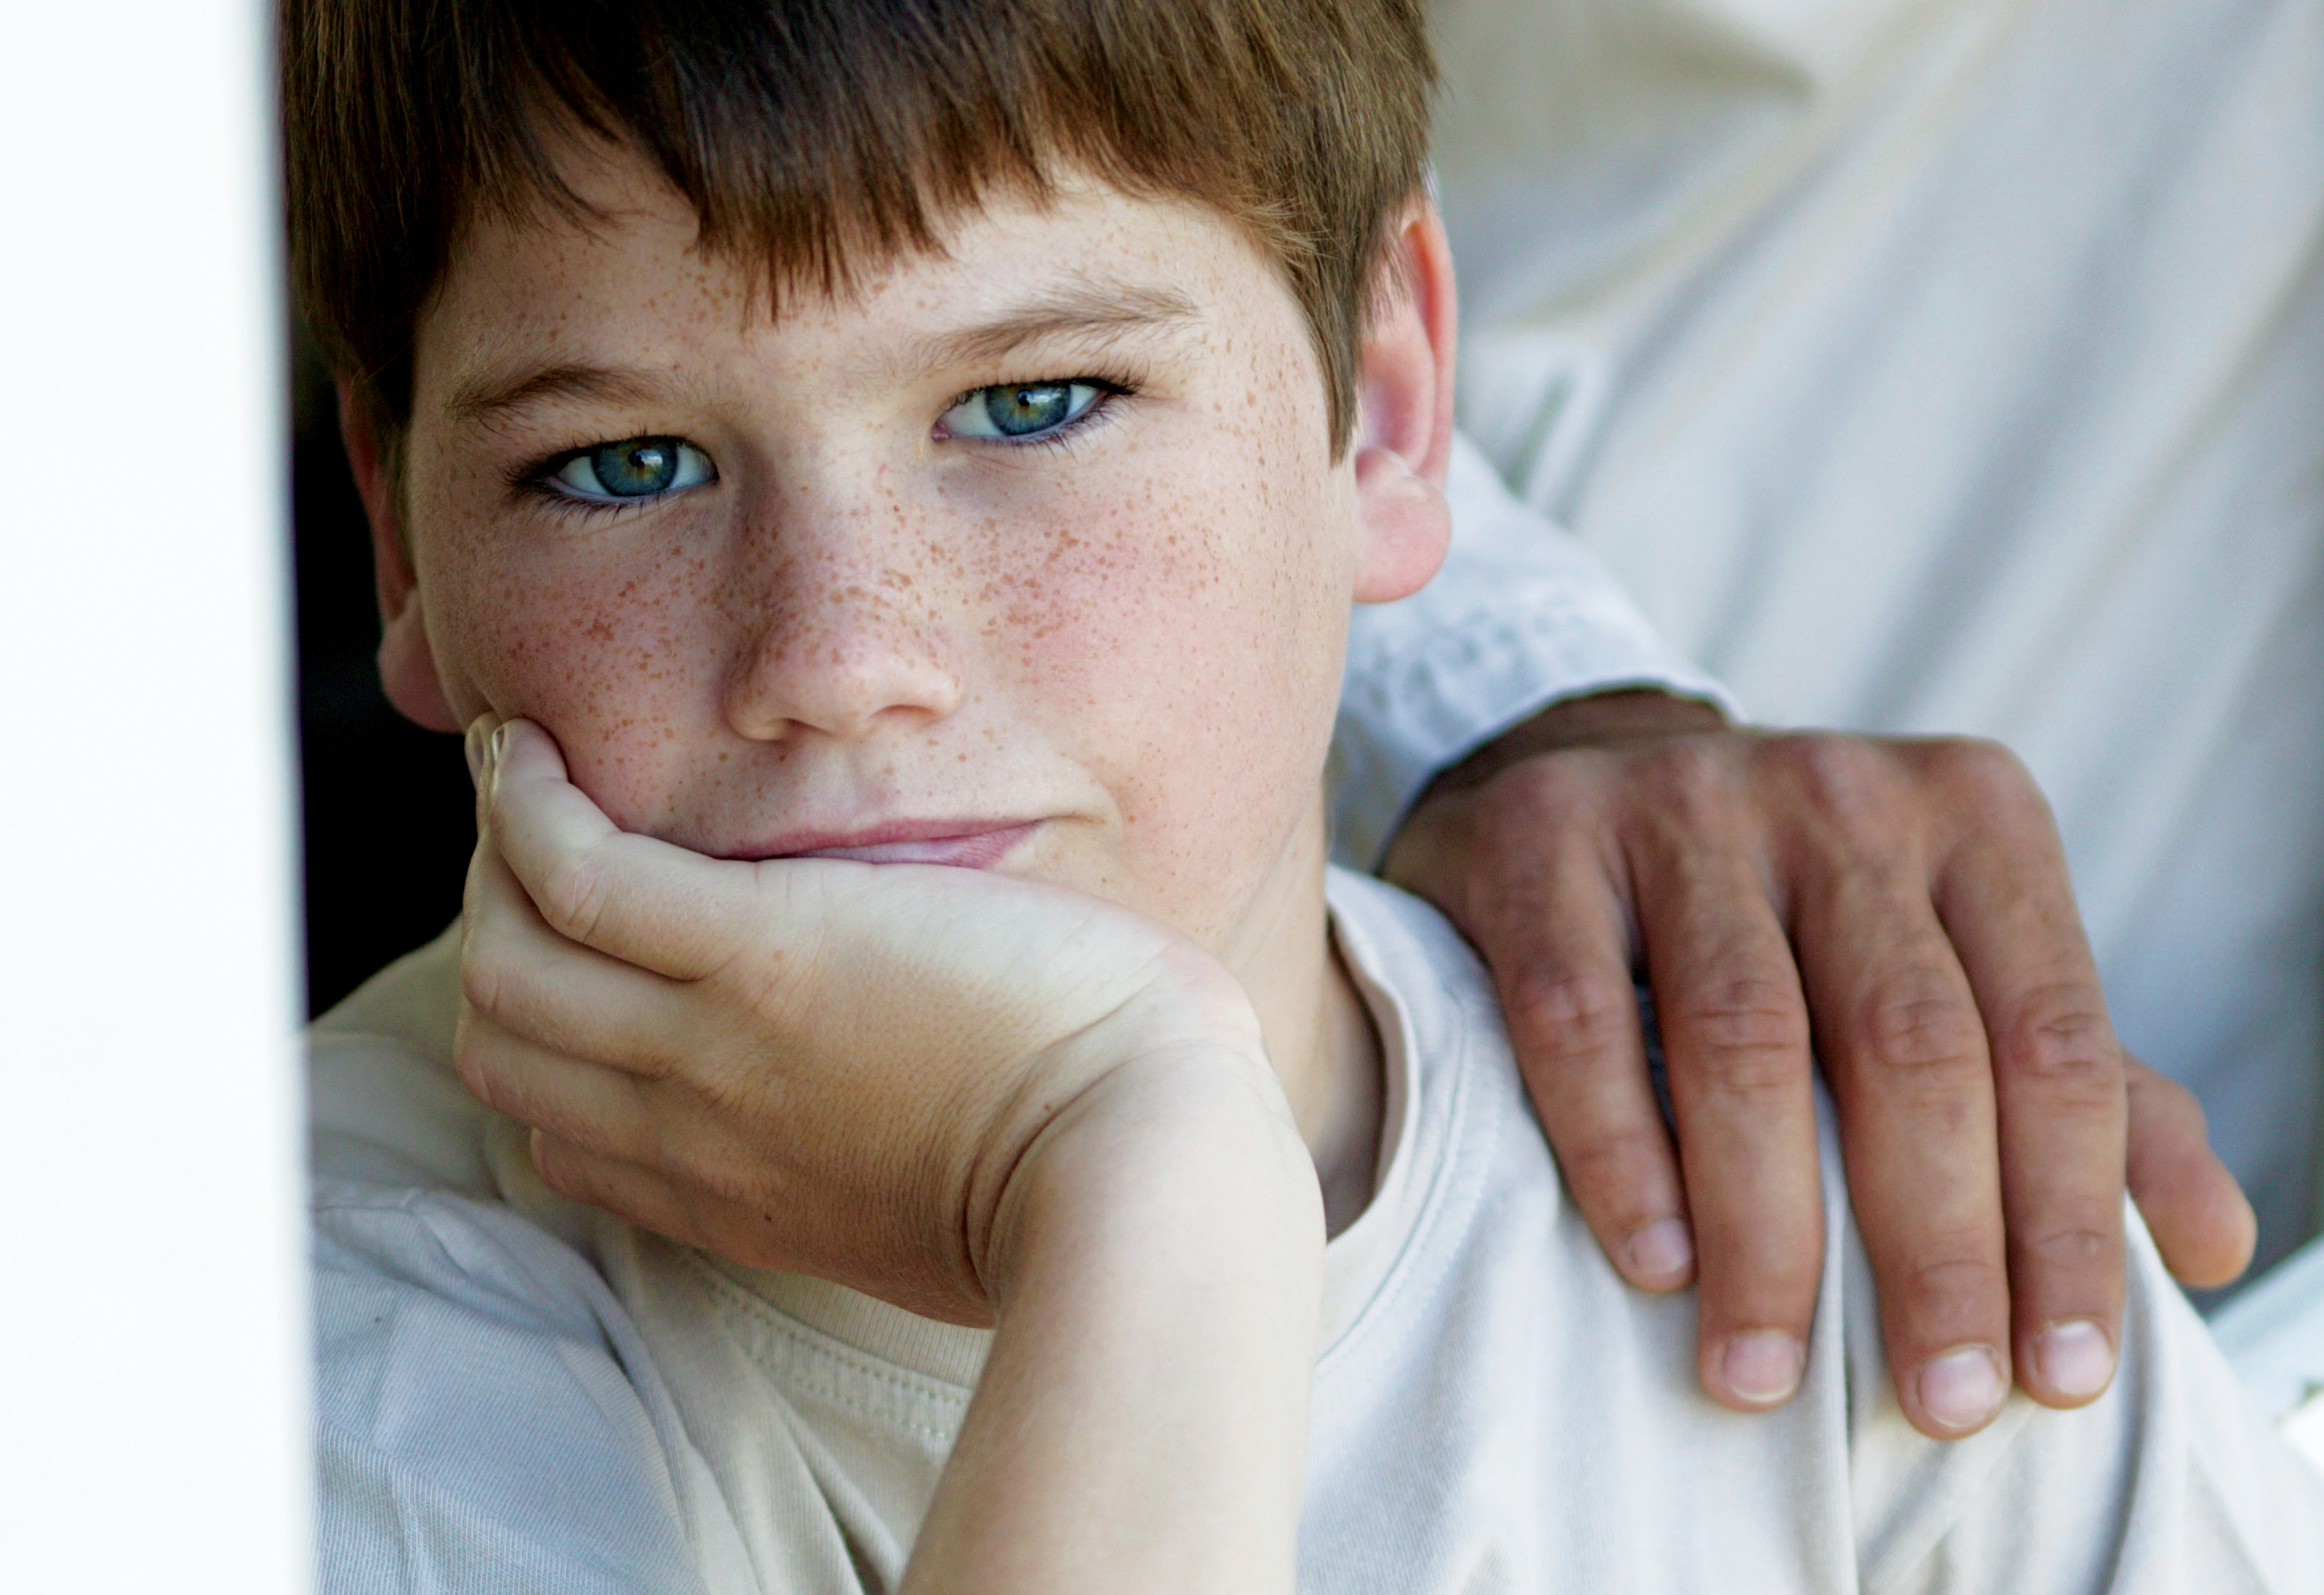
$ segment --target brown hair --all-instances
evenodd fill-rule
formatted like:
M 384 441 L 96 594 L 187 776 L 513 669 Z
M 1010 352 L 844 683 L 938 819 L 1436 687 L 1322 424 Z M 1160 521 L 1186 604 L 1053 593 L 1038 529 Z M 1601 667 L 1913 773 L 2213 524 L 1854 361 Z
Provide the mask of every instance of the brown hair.
M 282 32 L 291 272 L 300 308 L 329 361 L 392 436 L 410 422 L 413 331 L 466 221 L 480 212 L 518 216 L 539 205 L 586 222 L 590 213 L 555 169 L 553 132 L 566 126 L 630 144 L 655 163 L 698 213 L 705 246 L 750 264 L 774 295 L 796 285 L 842 292 L 856 269 L 936 245 L 939 225 L 999 183 L 1045 190 L 1061 168 L 1084 171 L 1130 192 L 1195 199 L 1242 226 L 1277 264 L 1307 319 L 1326 385 L 1335 445 L 1351 435 L 1358 351 L 1395 213 L 1422 184 L 1432 68 L 1421 0 L 283 0 Z

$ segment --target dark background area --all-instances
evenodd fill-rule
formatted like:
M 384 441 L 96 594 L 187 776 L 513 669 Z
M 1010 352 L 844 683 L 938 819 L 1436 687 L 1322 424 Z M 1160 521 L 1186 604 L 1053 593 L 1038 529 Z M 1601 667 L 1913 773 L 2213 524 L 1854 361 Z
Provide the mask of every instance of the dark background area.
M 291 465 L 304 837 L 307 985 L 310 1014 L 322 1012 L 385 963 L 438 934 L 456 915 L 474 834 L 470 787 L 457 738 L 412 727 L 388 706 L 374 663 L 380 635 L 367 530 L 340 445 L 333 386 L 304 338 L 294 338 Z

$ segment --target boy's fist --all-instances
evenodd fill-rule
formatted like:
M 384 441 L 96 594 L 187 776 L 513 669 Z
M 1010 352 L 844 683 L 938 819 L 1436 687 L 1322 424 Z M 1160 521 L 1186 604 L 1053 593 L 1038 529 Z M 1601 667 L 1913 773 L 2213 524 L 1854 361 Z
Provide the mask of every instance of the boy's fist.
M 457 1068 L 480 1100 L 534 1129 L 534 1162 L 552 1189 L 742 1263 L 830 1277 L 930 1317 L 988 1323 L 1005 1303 L 1028 1201 L 1101 1201 L 1182 1178 L 1181 1158 L 1208 1178 L 1248 1162 L 1266 1188 L 1314 1181 L 1243 988 L 1214 959 L 1164 927 L 1081 894 L 966 869 L 816 859 L 725 862 L 617 829 L 568 779 L 560 752 L 539 727 L 516 720 L 470 731 L 481 832 L 466 891 Z

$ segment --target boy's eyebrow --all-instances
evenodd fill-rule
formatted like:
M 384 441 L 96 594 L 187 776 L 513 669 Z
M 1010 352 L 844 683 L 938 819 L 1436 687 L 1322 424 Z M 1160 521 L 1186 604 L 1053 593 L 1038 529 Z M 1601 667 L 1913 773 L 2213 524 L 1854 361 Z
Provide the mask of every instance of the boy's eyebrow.
M 568 363 L 530 371 L 512 381 L 501 374 L 484 373 L 462 385 L 447 403 L 447 413 L 456 423 L 475 423 L 549 398 L 569 398 L 632 405 L 649 404 L 669 397 L 660 387 L 636 375 L 613 368 L 576 363 Z
M 1064 288 L 1010 309 L 991 320 L 967 328 L 928 336 L 911 344 L 903 359 L 913 367 L 930 370 L 992 364 L 1035 339 L 1167 328 L 1201 319 L 1196 301 L 1172 289 L 1108 282 L 1087 282 Z
M 989 321 L 915 340 L 898 363 L 909 368 L 929 370 L 991 364 L 1034 339 L 1167 328 L 1201 319 L 1195 301 L 1172 289 L 1110 283 L 1090 283 L 1072 286 L 1010 309 Z M 447 402 L 447 413 L 455 423 L 474 424 L 549 399 L 574 399 L 622 405 L 649 405 L 669 397 L 665 388 L 635 372 L 582 363 L 567 363 L 530 371 L 512 379 L 501 373 L 484 373 L 459 386 Z

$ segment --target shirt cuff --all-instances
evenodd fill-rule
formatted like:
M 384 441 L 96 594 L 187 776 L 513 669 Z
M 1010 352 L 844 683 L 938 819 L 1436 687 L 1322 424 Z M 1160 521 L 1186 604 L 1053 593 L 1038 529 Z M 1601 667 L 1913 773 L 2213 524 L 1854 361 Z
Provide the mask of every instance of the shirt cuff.
M 1734 719 L 1740 709 L 1722 685 L 1664 644 L 1641 613 L 1582 544 L 1511 497 L 1474 448 L 1457 439 L 1448 494 L 1454 522 L 1453 546 L 1437 580 L 1406 600 L 1357 609 L 1351 630 L 1329 779 L 1336 861 L 1358 869 L 1373 869 L 1410 807 L 1436 773 L 1553 703 L 1618 689 L 1647 688 L 1710 702 Z

